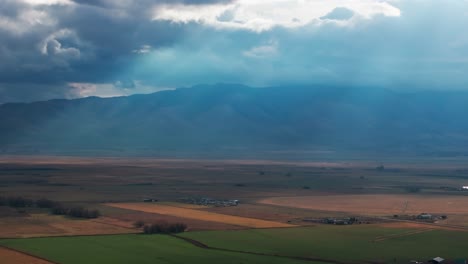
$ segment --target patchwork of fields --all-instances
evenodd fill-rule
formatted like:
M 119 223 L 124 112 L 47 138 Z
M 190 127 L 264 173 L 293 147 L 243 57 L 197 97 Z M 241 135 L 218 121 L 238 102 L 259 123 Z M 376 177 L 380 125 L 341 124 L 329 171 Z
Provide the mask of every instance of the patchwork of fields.
M 283 223 L 250 218 L 220 214 L 211 212 L 165 205 L 157 204 L 133 203 L 114 203 L 110 204 L 105 204 L 108 206 L 126 209 L 151 213 L 156 213 L 164 215 L 168 215 L 212 222 L 218 222 L 245 227 L 254 228 L 269 228 L 292 227 L 294 225 Z
M 258 200 L 258 202 L 266 204 L 317 210 L 347 212 L 356 214 L 373 215 L 389 215 L 405 213 L 408 214 L 419 214 L 425 212 L 429 212 L 443 214 L 468 214 L 468 196 L 426 195 L 397 195 L 373 194 L 353 195 L 322 195 L 306 196 L 284 197 L 275 197 Z
M 92 263 L 213 263 L 219 262 L 228 263 L 392 263 L 407 263 L 414 258 L 424 260 L 439 256 L 454 259 L 468 257 L 467 247 L 468 237 L 465 232 L 419 229 L 404 229 L 386 228 L 370 225 L 344 227 L 328 226 L 270 229 L 256 229 L 237 231 L 189 232 L 181 235 L 186 240 L 164 235 L 127 235 L 45 238 L 19 239 L 0 240 L 0 244 L 45 258 L 55 262 L 67 264 Z
M 102 217 L 86 220 L 50 215 L 48 210 L 37 208 L 13 208 L 0 205 L 0 245 L 26 252 L 32 256 L 0 247 L 0 264 L 45 264 L 49 261 L 62 264 L 95 263 L 294 263 L 323 263 L 346 264 L 379 263 L 407 263 L 411 259 L 424 260 L 438 256 L 450 259 L 468 258 L 468 195 L 455 189 L 468 179 L 468 169 L 463 169 L 460 165 L 431 167 L 411 165 L 380 171 L 368 163 L 291 163 L 252 161 L 206 161 L 135 159 L 88 159 L 62 158 L 52 161 L 42 159 L 30 161 L 24 157 L 19 163 L 12 159 L 0 160 L 0 191 L 3 196 L 21 196 L 32 199 L 48 198 L 70 207 L 80 206 L 101 211 Z M 358 224 L 347 226 L 323 225 L 308 219 L 378 216 L 401 214 L 415 215 L 423 212 L 448 215 L 448 219 L 433 223 L 426 223 L 378 217 L 367 217 L 376 220 L 374 224 Z M 133 226 L 136 220 L 148 224 L 164 221 L 171 223 L 181 222 L 187 224 L 189 231 L 178 236 L 156 235 L 141 235 L 142 230 Z M 240 199 L 240 205 L 233 207 L 211 207 L 177 203 L 187 197 L 207 197 L 219 199 Z M 146 197 L 157 199 L 156 203 L 142 203 Z M 415 194 L 408 190 L 419 190 Z

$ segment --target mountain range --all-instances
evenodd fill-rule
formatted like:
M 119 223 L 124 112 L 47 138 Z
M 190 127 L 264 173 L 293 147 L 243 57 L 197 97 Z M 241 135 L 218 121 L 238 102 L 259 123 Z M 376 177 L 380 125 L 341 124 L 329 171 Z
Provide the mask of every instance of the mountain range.
M 362 87 L 285 86 L 278 87 L 256 88 L 234 84 L 217 84 L 163 91 L 152 94 L 109 98 L 92 97 L 72 100 L 63 99 L 29 103 L 8 103 L 0 106 L 0 151 L 4 153 L 25 154 L 50 153 L 89 155 L 209 156 L 244 157 L 261 156 L 265 153 L 280 153 L 285 156 L 297 156 L 301 153 L 372 153 L 392 155 L 410 154 L 415 155 L 461 156 L 468 154 L 468 91 L 456 91 L 413 90 L 409 91 Z

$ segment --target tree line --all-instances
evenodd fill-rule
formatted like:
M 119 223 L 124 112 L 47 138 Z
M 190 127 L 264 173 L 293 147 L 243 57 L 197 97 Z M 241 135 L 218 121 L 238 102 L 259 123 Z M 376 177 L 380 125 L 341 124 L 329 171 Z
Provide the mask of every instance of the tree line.
M 150 224 L 146 224 L 142 221 L 138 221 L 133 224 L 137 228 L 142 228 L 144 234 L 171 234 L 180 233 L 184 232 L 187 228 L 187 225 L 183 223 L 171 223 L 164 221 L 162 221 Z
M 100 212 L 97 210 L 91 210 L 86 208 L 80 207 L 67 207 L 59 203 L 45 198 L 41 198 L 36 200 L 31 199 L 22 197 L 0 197 L 0 206 L 8 206 L 14 208 L 26 208 L 31 207 L 42 208 L 46 208 L 50 209 L 51 214 L 58 215 L 64 215 L 79 218 L 97 218 L 100 216 Z
M 42 208 L 53 208 L 57 203 L 51 200 L 43 198 L 35 200 L 22 197 L 0 197 L 0 206 L 7 206 L 15 208 L 35 207 Z
M 81 207 L 73 207 L 69 208 L 60 205 L 53 208 L 52 207 L 51 213 L 55 215 L 64 215 L 73 217 L 78 218 L 85 218 L 90 219 L 97 218 L 100 216 L 100 212 L 97 210 L 92 210 Z

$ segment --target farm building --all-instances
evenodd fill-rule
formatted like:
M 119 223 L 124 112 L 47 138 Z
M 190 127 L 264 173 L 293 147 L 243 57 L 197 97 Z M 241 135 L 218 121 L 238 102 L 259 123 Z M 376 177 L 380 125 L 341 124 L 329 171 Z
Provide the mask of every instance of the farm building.
M 429 263 L 438 264 L 444 263 L 445 259 L 444 259 L 440 257 L 437 257 L 429 261 Z
M 225 207 L 234 206 L 238 206 L 240 202 L 240 201 L 236 199 L 232 200 L 220 200 L 209 198 L 183 198 L 185 199 L 180 199 L 180 201 L 185 203 L 201 205 L 208 206 Z
M 418 214 L 417 219 L 429 220 L 433 218 L 434 217 L 430 214 L 426 213 L 423 213 L 419 215 Z

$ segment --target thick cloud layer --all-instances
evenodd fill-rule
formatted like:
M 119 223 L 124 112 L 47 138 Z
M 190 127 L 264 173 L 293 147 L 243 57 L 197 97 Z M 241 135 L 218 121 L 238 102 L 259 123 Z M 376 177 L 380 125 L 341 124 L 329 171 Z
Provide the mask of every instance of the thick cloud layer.
M 203 83 L 232 82 L 254 85 L 303 84 L 329 84 L 373 86 L 406 89 L 463 89 L 468 80 L 468 35 L 464 34 L 468 19 L 468 1 L 407 0 L 391 1 L 369 0 L 276 0 L 272 1 L 252 0 L 140 0 L 0 0 L 0 98 L 0 102 L 41 100 L 51 98 L 71 98 L 94 95 L 105 96 L 124 95 Z

